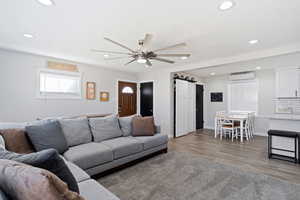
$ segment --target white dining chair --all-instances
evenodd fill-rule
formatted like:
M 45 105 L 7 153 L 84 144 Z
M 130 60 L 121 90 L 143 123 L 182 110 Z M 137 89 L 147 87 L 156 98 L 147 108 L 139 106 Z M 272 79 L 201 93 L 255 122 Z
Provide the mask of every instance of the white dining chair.
M 221 134 L 222 129 L 220 128 L 222 128 L 222 124 L 224 120 L 225 115 L 225 111 L 218 111 L 217 113 L 216 111 L 215 122 L 215 138 L 217 138 L 217 136 Z
M 252 112 L 248 114 L 250 114 L 250 123 L 249 124 L 250 128 L 249 126 L 250 132 L 250 138 L 254 139 L 252 138 L 254 138 L 255 124 L 255 114 L 256 113 Z
M 221 129 L 220 137 L 221 141 L 223 137 L 223 134 L 226 138 L 227 136 L 233 140 L 234 135 L 238 134 L 237 133 L 237 128 L 234 123 L 234 120 L 224 119 L 223 124 L 222 122 Z
M 242 130 L 240 129 L 243 129 L 244 137 L 246 137 L 247 142 L 250 138 L 252 138 L 251 134 L 252 135 L 253 135 L 252 130 L 252 117 L 251 113 L 247 112 L 249 113 L 245 113 L 243 114 L 247 115 L 247 119 L 244 121 L 243 128 L 242 128 L 240 124 L 238 123 L 235 124 L 237 129 L 236 133 L 237 134 L 233 136 L 236 138 L 237 138 L 241 136 L 241 132 Z

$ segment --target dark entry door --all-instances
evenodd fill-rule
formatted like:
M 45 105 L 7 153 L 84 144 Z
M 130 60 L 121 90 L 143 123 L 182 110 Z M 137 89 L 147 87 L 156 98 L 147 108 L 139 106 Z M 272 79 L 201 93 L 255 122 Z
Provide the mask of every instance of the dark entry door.
M 118 84 L 118 112 L 120 117 L 136 114 L 137 102 L 137 83 L 119 81 Z
M 141 83 L 140 86 L 140 114 L 143 116 L 153 116 L 153 82 L 147 82 L 145 83 Z
M 203 94 L 204 92 L 203 85 L 196 85 L 196 129 L 202 129 L 204 128 L 203 111 Z

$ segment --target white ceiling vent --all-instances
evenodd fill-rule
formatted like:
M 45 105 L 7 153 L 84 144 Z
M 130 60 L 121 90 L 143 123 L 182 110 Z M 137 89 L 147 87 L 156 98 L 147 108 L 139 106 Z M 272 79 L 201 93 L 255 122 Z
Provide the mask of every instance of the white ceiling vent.
M 252 80 L 256 78 L 256 76 L 255 72 L 249 71 L 248 72 L 244 72 L 232 73 L 229 75 L 229 80 L 233 81 L 248 80 Z

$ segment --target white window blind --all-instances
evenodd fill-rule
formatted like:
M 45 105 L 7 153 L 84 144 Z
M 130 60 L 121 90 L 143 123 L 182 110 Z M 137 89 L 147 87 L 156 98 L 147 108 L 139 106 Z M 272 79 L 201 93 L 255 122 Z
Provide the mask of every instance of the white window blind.
M 80 98 L 81 96 L 81 77 L 80 73 L 63 72 L 52 70 L 43 70 L 39 72 L 39 92 L 40 96 L 44 97 L 71 98 Z
M 228 97 L 229 111 L 233 112 L 236 111 L 256 112 L 257 114 L 258 104 L 258 84 L 257 80 L 253 80 L 255 81 L 235 82 L 231 82 L 228 86 Z

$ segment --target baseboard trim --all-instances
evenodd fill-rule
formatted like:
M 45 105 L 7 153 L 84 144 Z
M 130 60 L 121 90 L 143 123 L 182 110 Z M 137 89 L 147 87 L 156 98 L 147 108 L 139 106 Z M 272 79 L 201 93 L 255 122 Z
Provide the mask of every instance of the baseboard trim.
M 214 127 L 208 126 L 204 126 L 204 129 L 214 130 Z
M 265 133 L 255 132 L 254 135 L 258 136 L 262 136 L 267 137 L 268 136 L 267 133 Z
M 254 135 L 258 136 L 262 136 L 267 137 L 268 136 L 267 133 L 259 132 L 255 132 Z M 205 125 L 204 129 L 214 130 L 214 127 L 206 126 Z

